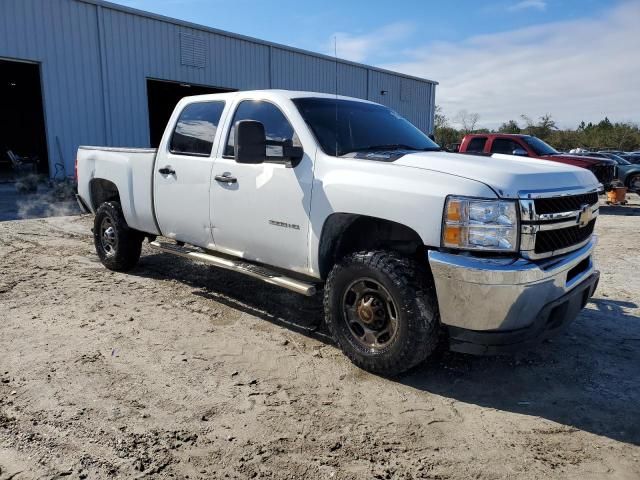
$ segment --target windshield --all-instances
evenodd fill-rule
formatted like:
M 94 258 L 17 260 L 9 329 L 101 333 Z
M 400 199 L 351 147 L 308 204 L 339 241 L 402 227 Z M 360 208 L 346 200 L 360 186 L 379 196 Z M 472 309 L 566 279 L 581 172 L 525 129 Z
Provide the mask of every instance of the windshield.
M 536 137 L 526 136 L 525 135 L 524 140 L 534 151 L 538 155 L 556 155 L 560 153 L 545 142 Z
M 341 156 L 351 152 L 366 150 L 440 150 L 439 146 L 411 123 L 390 109 L 380 105 L 342 99 L 314 98 L 294 98 L 294 103 L 313 132 L 323 151 L 327 154 Z

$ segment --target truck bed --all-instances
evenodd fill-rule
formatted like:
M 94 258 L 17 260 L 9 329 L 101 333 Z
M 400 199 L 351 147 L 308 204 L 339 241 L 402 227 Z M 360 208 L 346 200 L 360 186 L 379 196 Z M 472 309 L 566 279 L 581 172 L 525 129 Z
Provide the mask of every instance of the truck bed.
M 143 232 L 155 234 L 159 233 L 153 209 L 153 189 L 152 185 L 153 171 L 157 149 L 147 148 L 130 148 L 87 146 L 80 146 L 77 153 L 78 187 L 80 196 L 88 201 L 89 207 L 94 213 L 98 206 L 92 197 L 91 184 L 93 178 L 111 182 L 118 187 L 122 209 L 129 226 Z

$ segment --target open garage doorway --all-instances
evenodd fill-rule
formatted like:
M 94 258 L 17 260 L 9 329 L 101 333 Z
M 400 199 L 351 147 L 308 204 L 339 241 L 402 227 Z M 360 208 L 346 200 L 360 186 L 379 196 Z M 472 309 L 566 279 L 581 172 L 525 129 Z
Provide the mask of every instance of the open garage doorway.
M 227 92 L 235 90 L 182 83 L 152 79 L 147 79 L 147 89 L 150 135 L 150 147 L 157 148 L 160 142 L 166 126 L 178 101 L 187 96 Z
M 42 94 L 39 64 L 0 59 L 0 181 L 13 178 L 13 169 L 9 152 L 13 152 L 18 158 L 27 163 L 37 162 L 34 167 L 39 174 L 49 175 L 49 169 Z

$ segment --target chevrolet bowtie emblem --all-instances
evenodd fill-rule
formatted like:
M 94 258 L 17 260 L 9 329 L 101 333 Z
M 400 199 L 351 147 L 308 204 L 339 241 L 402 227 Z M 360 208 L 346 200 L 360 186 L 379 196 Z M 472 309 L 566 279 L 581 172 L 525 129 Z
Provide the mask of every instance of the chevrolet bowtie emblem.
M 593 218 L 593 213 L 590 205 L 586 204 L 581 205 L 581 206 L 577 221 L 579 227 L 582 228 L 586 226 L 590 223 Z

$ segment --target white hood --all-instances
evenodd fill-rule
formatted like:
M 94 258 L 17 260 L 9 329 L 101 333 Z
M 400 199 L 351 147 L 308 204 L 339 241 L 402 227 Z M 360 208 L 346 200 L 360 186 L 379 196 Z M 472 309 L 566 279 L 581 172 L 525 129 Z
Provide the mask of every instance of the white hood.
M 490 157 L 442 152 L 419 152 L 406 155 L 392 163 L 403 166 L 431 170 L 479 181 L 491 187 L 501 198 L 521 198 L 525 192 L 597 188 L 599 183 L 594 175 L 587 169 L 545 160 L 508 155 L 496 154 Z

